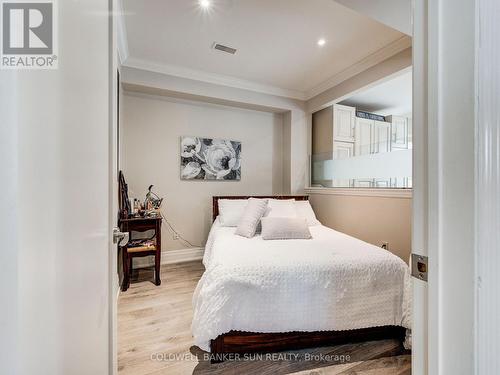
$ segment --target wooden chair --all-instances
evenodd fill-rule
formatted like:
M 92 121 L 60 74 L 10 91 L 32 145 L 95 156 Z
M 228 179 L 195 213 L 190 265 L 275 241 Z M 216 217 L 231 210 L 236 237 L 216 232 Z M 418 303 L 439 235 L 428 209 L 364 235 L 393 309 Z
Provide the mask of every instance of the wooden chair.
M 132 269 L 132 259 L 136 257 L 155 256 L 155 284 L 160 286 L 161 282 L 160 275 L 161 253 L 161 228 L 162 218 L 159 214 L 158 217 L 151 218 L 149 217 L 140 217 L 134 218 L 120 219 L 119 223 L 121 232 L 129 232 L 129 238 L 132 238 L 132 232 L 143 232 L 151 230 L 154 230 L 155 234 L 154 236 L 155 244 L 153 245 L 147 245 L 131 246 L 130 243 L 121 247 L 123 259 L 123 272 L 124 276 L 122 286 L 122 291 L 126 291 L 130 284 L 130 276 Z
M 130 211 L 130 205 L 128 195 L 128 188 L 123 174 L 120 170 L 119 175 L 119 214 L 118 225 L 121 232 L 128 232 L 130 240 L 132 237 L 132 232 L 142 232 L 154 230 L 154 245 L 143 246 L 140 244 L 134 246 L 130 243 L 120 247 L 122 251 L 123 273 L 122 291 L 126 291 L 130 284 L 130 276 L 132 269 L 132 259 L 135 257 L 155 256 L 155 284 L 160 286 L 161 282 L 160 275 L 161 253 L 161 231 L 162 215 L 158 212 L 156 217 L 134 217 L 129 215 Z

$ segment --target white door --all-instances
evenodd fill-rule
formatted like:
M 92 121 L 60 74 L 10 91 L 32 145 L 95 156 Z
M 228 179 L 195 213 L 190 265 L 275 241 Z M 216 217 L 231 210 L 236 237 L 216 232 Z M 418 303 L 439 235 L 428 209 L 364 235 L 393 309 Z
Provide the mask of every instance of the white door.
M 374 153 L 385 153 L 391 151 L 391 124 L 387 122 L 378 121 L 374 121 L 373 126 L 373 144 L 372 148 Z
M 356 123 L 355 128 L 355 156 L 370 154 L 373 152 L 373 125 L 374 121 L 369 119 L 360 118 L 356 117 L 355 120 Z
M 88 0 L 84 1 L 59 1 L 55 17 L 58 21 L 58 52 L 59 68 L 52 70 L 16 70 L 14 81 L 4 80 L 4 71 L 0 71 L 0 87 L 7 83 L 13 100 L 11 110 L 16 116 L 12 118 L 16 137 L 13 153 L 17 160 L 11 166 L 17 187 L 14 193 L 16 197 L 6 209 L 10 220 L 17 225 L 17 238 L 9 244 L 17 257 L 7 266 L 19 274 L 2 284 L 14 292 L 15 300 L 3 300 L 2 304 L 15 305 L 16 315 L 8 316 L 9 328 L 15 331 L 15 340 L 10 342 L 10 371 L 3 371 L 3 359 L 0 364 L 0 373 L 21 375 L 30 374 L 50 375 L 83 374 L 105 375 L 110 373 L 110 263 L 109 242 L 111 230 L 109 223 L 110 172 L 109 168 L 110 150 L 110 42 L 109 5 L 107 1 Z M 2 108 L 0 126 L 3 130 L 5 112 Z M 0 341 L 11 333 L 2 329 Z
M 334 117 L 333 121 L 334 131 L 334 140 L 341 141 L 353 142 L 354 140 L 355 113 L 355 108 L 347 106 L 339 105 L 334 105 Z
M 110 146 L 109 168 L 110 174 L 109 178 L 110 192 L 108 205 L 109 207 L 109 228 L 118 228 L 118 213 L 119 209 L 118 205 L 119 197 L 118 185 L 119 157 L 119 141 L 118 137 L 119 131 L 119 104 L 121 88 L 119 78 L 117 48 L 117 16 L 113 12 L 112 23 L 112 28 L 113 32 L 110 41 L 110 54 L 111 64 L 110 87 L 111 107 L 109 148 Z M 118 252 L 118 248 L 111 235 L 108 244 L 109 252 L 109 270 L 110 274 L 109 281 L 110 299 L 109 297 L 110 311 L 109 350 L 109 373 L 113 375 L 117 373 L 118 368 L 117 357 L 117 345 L 118 341 L 117 332 L 117 306 L 120 287 L 117 266 Z M 113 0 L 114 9 L 118 8 Z

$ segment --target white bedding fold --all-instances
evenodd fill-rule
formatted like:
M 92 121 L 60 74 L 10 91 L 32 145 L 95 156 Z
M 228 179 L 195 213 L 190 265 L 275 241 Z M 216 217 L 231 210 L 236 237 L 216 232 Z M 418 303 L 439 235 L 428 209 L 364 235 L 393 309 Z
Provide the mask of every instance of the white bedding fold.
M 194 316 L 192 326 L 195 343 L 204 350 L 209 350 L 209 341 L 231 330 L 258 332 L 314 331 L 327 330 L 346 330 L 388 325 L 400 325 L 410 329 L 410 277 L 407 265 L 398 257 L 387 251 L 323 226 L 310 226 L 313 239 L 265 241 L 259 235 L 250 239 L 234 235 L 235 228 L 221 227 L 216 220 L 210 232 L 203 261 L 207 269 L 199 282 L 193 297 Z

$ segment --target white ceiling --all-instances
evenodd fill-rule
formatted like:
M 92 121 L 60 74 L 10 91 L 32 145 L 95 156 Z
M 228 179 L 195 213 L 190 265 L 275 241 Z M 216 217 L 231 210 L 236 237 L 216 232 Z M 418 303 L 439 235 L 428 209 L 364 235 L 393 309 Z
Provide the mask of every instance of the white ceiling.
M 412 35 L 411 12 L 411 0 L 334 0 L 337 2 L 358 12 L 366 15 L 408 35 Z
M 379 114 L 384 115 L 406 115 L 412 113 L 412 72 L 410 70 L 405 73 L 362 91 L 355 94 L 340 103 L 343 104 L 356 107 L 357 109 Z
M 185 76 L 233 79 L 287 90 L 303 97 L 321 87 L 324 82 L 340 74 L 362 60 L 387 46 L 396 45 L 405 35 L 331 0 L 212 0 L 210 11 L 203 11 L 198 4 L 198 0 L 123 0 L 123 5 L 129 56 L 124 65 L 143 65 L 153 66 Z M 234 56 L 211 49 L 214 41 L 239 49 Z M 326 45 L 320 49 L 317 44 L 318 38 L 326 38 Z

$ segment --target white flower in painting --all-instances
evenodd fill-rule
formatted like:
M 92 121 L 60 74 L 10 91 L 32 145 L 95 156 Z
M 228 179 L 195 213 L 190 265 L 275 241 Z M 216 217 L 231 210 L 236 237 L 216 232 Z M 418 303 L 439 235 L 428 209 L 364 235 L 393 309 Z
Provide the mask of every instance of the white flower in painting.
M 234 149 L 230 141 L 220 140 L 213 140 L 213 144 L 204 151 L 204 156 L 206 164 L 203 164 L 202 167 L 205 171 L 207 179 L 222 179 L 232 171 L 240 168 L 240 161 L 239 156 Z
M 181 153 L 182 157 L 187 158 L 189 158 L 194 156 L 200 152 L 201 148 L 201 143 L 199 138 L 193 137 L 184 137 L 181 142 Z
M 181 178 L 186 179 L 193 179 L 200 173 L 201 169 L 199 163 L 195 162 L 190 162 L 182 169 L 181 174 Z

